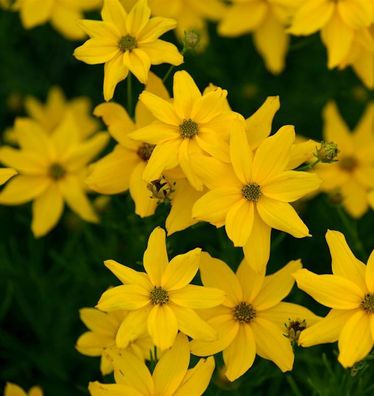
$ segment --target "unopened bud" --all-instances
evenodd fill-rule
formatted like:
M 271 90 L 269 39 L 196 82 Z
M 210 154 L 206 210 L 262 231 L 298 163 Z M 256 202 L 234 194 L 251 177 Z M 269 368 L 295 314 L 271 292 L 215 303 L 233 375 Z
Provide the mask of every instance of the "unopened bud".
M 307 325 L 306 321 L 298 319 L 294 320 L 289 319 L 288 321 L 289 322 L 284 324 L 285 328 L 285 331 L 284 336 L 288 338 L 290 341 L 292 345 L 297 345 L 300 335 L 301 332 L 306 329 Z
M 192 50 L 196 48 L 200 41 L 200 34 L 195 30 L 189 30 L 184 32 L 184 39 L 183 41 L 185 50 Z
M 174 188 L 175 184 L 167 179 L 163 176 L 161 176 L 161 178 L 148 183 L 147 187 L 150 192 L 152 193 L 151 198 L 157 199 L 160 202 L 170 201 L 171 195 L 175 190 Z
M 336 158 L 339 152 L 337 144 L 333 142 L 328 142 L 322 141 L 319 147 L 316 149 L 315 156 L 320 162 L 325 163 L 331 163 L 336 161 Z

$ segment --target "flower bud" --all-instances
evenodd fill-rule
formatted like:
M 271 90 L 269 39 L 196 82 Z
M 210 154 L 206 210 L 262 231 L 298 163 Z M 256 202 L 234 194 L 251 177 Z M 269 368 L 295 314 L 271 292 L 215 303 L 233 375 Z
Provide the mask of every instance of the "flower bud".
M 328 142 L 322 141 L 320 145 L 316 150 L 315 156 L 320 162 L 325 163 L 331 163 L 336 161 L 336 158 L 339 152 L 337 144 L 333 142 Z

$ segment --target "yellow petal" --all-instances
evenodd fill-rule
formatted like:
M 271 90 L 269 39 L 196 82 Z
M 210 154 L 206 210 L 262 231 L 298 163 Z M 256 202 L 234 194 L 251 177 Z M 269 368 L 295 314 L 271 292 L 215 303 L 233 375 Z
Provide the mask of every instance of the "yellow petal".
M 259 274 L 264 274 L 266 270 L 266 266 L 270 256 L 270 249 L 271 227 L 263 221 L 255 207 L 253 224 L 252 231 L 245 246 L 243 248 L 246 261 L 253 271 Z
M 358 310 L 340 310 L 332 309 L 325 318 L 322 319 L 313 325 L 302 331 L 298 342 L 300 346 L 306 347 L 315 345 L 319 344 L 336 342 L 338 339 L 342 329 L 345 324 L 352 316 Z
M 114 58 L 118 53 L 119 55 L 119 50 L 115 42 L 110 40 L 106 40 L 95 38 L 86 41 L 83 45 L 75 49 L 74 56 L 79 60 L 91 65 L 95 64 L 99 64 L 103 63 L 108 62 Z
M 177 396 L 181 396 L 202 395 L 205 391 L 209 384 L 215 367 L 215 362 L 213 357 L 209 357 L 208 359 L 200 359 L 194 368 L 190 369 L 187 373 L 178 389 L 174 395 Z
M 103 21 L 113 26 L 117 30 L 118 34 L 125 35 L 127 34 L 126 25 L 127 14 L 124 8 L 121 4 L 119 0 L 104 0 L 104 2 L 101 14 Z
M 251 181 L 252 161 L 252 154 L 244 128 L 244 123 L 238 120 L 232 126 L 232 130 L 230 140 L 230 155 L 233 167 L 236 174 L 239 179 L 243 184 L 247 184 Z
M 8 181 L 9 179 L 17 174 L 17 171 L 13 169 L 9 168 L 1 168 L 0 171 L 0 185 L 1 185 Z
M 302 221 L 296 212 L 290 204 L 272 199 L 262 196 L 257 203 L 257 209 L 259 214 L 263 221 L 271 227 L 288 233 L 297 238 L 302 238 L 309 235 L 309 231 L 306 225 Z
M 171 347 L 173 344 L 177 335 L 178 329 L 178 325 L 176 316 L 173 311 L 168 304 L 163 305 L 155 305 L 152 309 L 148 317 L 147 325 L 148 327 L 148 331 L 152 339 L 154 344 L 162 350 L 162 351 Z
M 150 300 L 149 293 L 143 288 L 137 285 L 121 285 L 109 289 L 103 293 L 97 305 L 97 308 L 104 311 L 129 310 L 134 310 L 139 309 L 144 307 L 148 304 Z
M 156 286 L 161 286 L 162 278 L 168 263 L 168 257 L 166 247 L 166 235 L 164 230 L 160 227 L 156 227 L 149 236 L 147 248 L 144 253 L 143 260 L 143 264 L 146 271 L 152 283 Z
M 83 308 L 79 310 L 80 318 L 87 328 L 96 333 L 108 336 L 113 336 L 116 330 L 118 323 L 114 316 L 94 308 Z
M 254 271 L 251 266 L 250 267 L 244 259 L 239 266 L 236 275 L 238 279 L 242 289 L 243 295 L 244 300 L 250 303 L 254 300 L 260 291 L 264 282 L 265 278 L 265 273 L 259 273 Z
M 150 19 L 151 11 L 148 5 L 146 0 L 138 0 L 135 4 L 131 9 L 126 19 L 126 29 L 129 34 L 135 37 L 137 37 L 142 30 L 146 25 Z
M 294 16 L 292 25 L 289 31 L 291 34 L 300 35 L 309 35 L 321 29 L 328 22 L 332 15 L 334 11 L 335 5 L 334 3 L 326 0 L 316 0 L 314 1 L 304 2 L 302 6 L 298 9 Z
M 216 159 L 222 161 L 226 163 L 230 162 L 229 152 L 229 148 L 228 139 L 224 136 L 220 136 L 218 132 L 214 128 L 200 127 L 198 136 L 196 135 L 195 139 L 199 147 L 207 153 Z
M 39 387 L 32 387 L 29 392 L 29 396 L 43 396 L 43 392 L 41 388 Z
M 49 231 L 55 227 L 62 215 L 64 206 L 64 201 L 61 193 L 57 185 L 53 183 L 40 195 L 34 200 L 32 207 L 33 219 L 31 228 L 35 237 L 40 237 L 46 235 Z
M 303 197 L 309 193 L 316 190 L 320 186 L 321 182 L 320 178 L 316 174 L 305 172 L 289 171 L 285 171 L 270 180 L 263 186 L 261 188 L 262 193 L 266 196 L 270 198 L 284 202 L 293 202 Z
M 289 36 L 286 34 L 284 25 L 277 20 L 271 13 L 268 13 L 264 21 L 254 32 L 254 43 L 258 51 L 262 56 L 268 70 L 274 74 L 279 74 L 284 70 L 286 53 L 289 45 Z
M 369 292 L 374 293 L 374 249 L 371 253 L 367 263 L 365 277 L 367 288 L 368 288 Z M 373 338 L 374 340 L 374 335 Z
M 235 4 L 228 9 L 221 22 L 218 28 L 219 33 L 224 36 L 228 36 L 235 37 L 254 30 L 262 23 L 267 11 L 267 6 L 265 3 L 258 1 L 252 1 L 241 4 Z
M 334 274 L 345 278 L 355 283 L 360 289 L 364 290 L 366 289 L 365 278 L 365 265 L 356 258 L 349 247 L 343 234 L 337 231 L 328 230 L 326 234 L 326 241 L 327 241 L 332 259 L 332 270 Z
M 194 285 L 188 285 L 180 289 L 169 292 L 169 296 L 171 301 L 178 305 L 189 308 L 196 309 L 204 309 L 213 307 L 219 305 L 224 301 L 225 295 L 224 291 L 214 288 L 200 286 Z
M 142 45 L 145 43 L 150 43 L 155 41 L 162 35 L 166 32 L 170 30 L 175 28 L 177 24 L 176 20 L 170 18 L 158 17 L 154 17 L 149 20 L 147 24 L 140 33 L 138 38 L 138 42 Z
M 119 39 L 118 34 L 115 29 L 111 24 L 105 22 L 92 20 L 79 20 L 78 24 L 88 35 L 92 37 L 110 40 L 114 42 Z
M 89 356 L 101 356 L 105 347 L 110 346 L 113 342 L 113 336 L 105 336 L 101 334 L 96 334 L 92 332 L 87 332 L 82 334 L 77 341 L 76 347 L 78 351 L 82 354 Z
M 13 168 L 17 170 L 21 173 L 27 175 L 43 175 L 46 173 L 47 163 L 46 158 L 42 157 L 36 153 L 29 152 L 17 150 L 13 148 L 5 146 L 5 147 L 0 148 L 0 161 L 5 165 L 9 167 Z
M 28 176 L 18 175 L 8 182 L 0 194 L 0 203 L 8 205 L 17 205 L 25 203 L 41 195 L 46 191 L 50 184 L 50 180 L 45 177 L 32 176 Z
M 76 119 L 71 111 L 66 111 L 64 116 L 53 131 L 51 135 L 52 142 L 54 146 L 54 150 L 56 151 L 57 161 L 63 161 L 68 158 L 72 151 L 80 144 L 81 140 L 81 135 L 80 131 L 79 126 Z
M 254 216 L 254 206 L 253 202 L 250 202 L 245 199 L 241 199 L 241 200 L 235 203 L 230 209 L 227 214 L 225 228 L 228 236 L 233 242 L 235 246 L 245 246 L 251 233 L 253 224 Z
M 195 101 L 191 114 L 191 118 L 199 124 L 208 123 L 214 120 L 214 118 L 223 115 L 222 113 L 227 112 L 227 91 L 217 87 L 215 90 L 204 94 L 201 98 Z M 233 119 L 235 119 L 235 115 L 229 112 L 230 116 L 232 114 Z
M 358 148 L 363 144 L 372 144 L 372 128 L 374 116 L 374 103 L 368 105 L 366 109 L 355 128 L 353 138 Z M 374 79 L 374 72 L 373 77 Z
M 178 49 L 174 44 L 158 39 L 149 43 L 141 43 L 140 47 L 148 56 L 150 58 L 151 64 L 156 65 L 163 63 L 168 63 L 174 65 L 179 65 L 183 63 L 183 57 L 180 53 Z
M 181 122 L 176 113 L 173 106 L 167 101 L 152 93 L 146 91 L 142 91 L 144 92 L 139 96 L 139 100 L 151 111 L 154 116 L 162 122 L 174 126 L 179 126 Z
M 99 220 L 85 192 L 84 186 L 78 178 L 72 175 L 66 175 L 59 183 L 59 187 L 62 194 L 68 206 L 79 216 L 86 221 L 95 223 Z
M 275 114 L 279 110 L 280 106 L 279 96 L 269 96 L 257 111 L 245 120 L 246 126 L 247 137 L 251 148 L 253 149 L 257 148 L 260 143 L 271 134 L 272 122 Z
M 299 288 L 312 296 L 316 300 L 322 304 L 331 308 L 340 309 L 347 309 L 349 310 L 358 308 L 363 297 L 363 293 L 356 284 L 340 276 L 334 275 L 317 275 L 305 269 L 300 269 L 294 275 Z
M 221 260 L 212 257 L 206 252 L 202 252 L 200 264 L 200 273 L 203 284 L 206 286 L 220 289 L 225 291 L 227 297 L 232 305 L 239 303 L 243 299 L 243 295 L 239 281 L 228 265 Z
M 339 349 L 338 361 L 345 367 L 352 367 L 357 362 L 361 360 L 367 356 L 373 347 L 374 342 L 371 334 L 370 321 L 372 315 L 369 315 L 362 310 L 360 310 L 352 315 L 352 316 L 346 323 L 342 329 L 340 334 L 338 343 Z
M 115 89 L 118 83 L 122 81 L 127 77 L 128 73 L 128 69 L 123 63 L 123 56 L 121 53 L 109 61 L 105 63 L 104 70 L 104 78 L 103 89 L 104 97 L 105 101 L 109 101 L 113 97 Z M 113 1 L 119 1 L 115 0 Z
M 292 347 L 288 339 L 283 334 L 283 330 L 268 320 L 260 318 L 256 318 L 251 324 L 256 343 L 256 348 L 257 354 L 266 359 L 273 361 L 283 372 L 292 370 L 294 358 Z
M 176 290 L 184 287 L 192 281 L 198 270 L 200 261 L 201 249 L 197 248 L 192 250 L 187 253 L 179 255 L 174 257 L 166 267 L 164 272 L 162 276 L 161 284 L 165 289 L 170 290 Z
M 123 56 L 123 60 L 125 67 L 129 69 L 136 77 L 141 83 L 146 84 L 151 64 L 150 59 L 146 52 L 139 48 L 136 48 L 131 51 L 126 51 Z
M 151 288 L 152 286 L 148 279 L 147 275 L 142 272 L 139 272 L 132 269 L 113 260 L 106 260 L 104 263 L 107 268 L 124 284 L 135 284 L 139 285 L 145 289 Z
M 8 382 L 5 387 L 4 394 L 4 396 L 27 396 L 25 392 L 22 389 L 22 388 L 15 384 L 11 383 Z
M 54 4 L 54 0 L 35 0 L 33 1 L 29 1 L 23 2 L 20 10 L 21 14 L 22 23 L 26 29 L 32 28 L 32 27 L 43 24 L 43 23 L 47 22 L 51 15 Z
M 78 10 L 72 9 L 61 4 L 55 2 L 53 9 L 51 17 L 51 23 L 53 27 L 57 30 L 66 38 L 70 40 L 79 40 L 85 38 L 85 34 L 83 30 L 79 26 L 78 22 L 82 17 L 82 13 Z
M 144 394 L 131 387 L 125 385 L 119 384 L 102 384 L 96 381 L 94 382 L 90 382 L 88 388 L 91 396 L 106 396 L 109 394 L 112 396 L 121 396 L 125 394 L 130 394 L 133 396 L 143 396 Z
M 256 345 L 253 332 L 250 325 L 240 325 L 237 335 L 233 341 L 223 352 L 223 357 L 226 367 L 225 375 L 230 381 L 234 381 L 241 376 L 248 370 L 250 369 L 254 361 L 256 354 Z
M 161 143 L 167 140 L 175 138 L 179 138 L 179 134 L 177 129 L 173 126 L 168 125 L 158 121 L 151 122 L 152 123 L 134 131 L 129 134 L 129 137 L 135 140 L 146 142 L 150 144 L 156 144 Z
M 337 3 L 337 8 L 343 21 L 353 29 L 357 29 L 369 26 L 372 22 L 373 16 L 373 9 L 372 5 L 368 2 L 364 0 L 357 0 L 353 1 L 345 1 Z
M 359 218 L 364 215 L 368 208 L 367 189 L 361 185 L 354 179 L 350 178 L 341 188 L 341 192 L 343 196 L 343 205 L 345 209 L 351 216 L 355 218 Z
M 286 169 L 294 169 L 298 167 L 304 163 L 313 160 L 315 151 L 318 146 L 317 142 L 311 139 L 300 143 L 295 143 L 291 148 L 290 156 L 288 164 Z M 332 164 L 327 164 L 330 165 Z
M 291 274 L 302 268 L 301 260 L 295 260 L 290 262 L 281 269 L 275 273 L 269 276 L 265 277 L 264 282 L 260 291 L 254 299 L 253 304 L 257 310 L 262 311 L 271 308 L 277 304 L 289 294 L 293 286 L 295 281 Z
M 147 319 L 152 308 L 151 305 L 141 309 L 135 310 L 128 313 L 118 329 L 117 333 L 115 337 L 116 341 L 116 345 L 120 348 L 127 348 L 130 343 L 136 342 L 142 335 L 147 333 Z
M 170 396 L 175 394 L 175 392 L 181 383 L 187 371 L 190 358 L 190 351 L 187 337 L 183 334 L 179 334 L 176 339 L 174 344 L 171 349 L 163 354 L 156 366 L 153 373 L 153 379 L 155 387 L 155 393 L 161 395 Z
M 195 101 L 202 97 L 199 89 L 190 74 L 185 71 L 179 71 L 174 74 L 173 92 L 175 108 L 179 116 L 179 117 L 187 119 L 191 117 L 192 109 Z
M 253 180 L 257 182 L 261 185 L 285 170 L 289 159 L 291 147 L 295 139 L 295 132 L 293 126 L 283 126 L 277 133 L 263 141 L 257 149 L 253 162 L 253 172 L 252 174 Z
M 174 303 L 172 306 L 173 311 L 176 316 L 178 324 L 178 328 L 185 334 L 194 339 L 206 341 L 210 341 L 215 340 L 217 335 L 215 330 L 206 322 L 192 309 L 175 305 Z

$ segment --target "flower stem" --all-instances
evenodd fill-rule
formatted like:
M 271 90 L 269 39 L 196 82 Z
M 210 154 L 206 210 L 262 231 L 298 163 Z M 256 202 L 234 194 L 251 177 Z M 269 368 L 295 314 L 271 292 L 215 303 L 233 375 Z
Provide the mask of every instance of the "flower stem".
M 298 171 L 304 171 L 312 169 L 320 162 L 320 159 L 316 159 L 315 161 L 299 167 L 299 168 L 295 169 Z
M 175 68 L 176 67 L 175 65 L 171 65 L 163 78 L 162 81 L 164 83 L 166 82 L 172 72 Z M 187 49 L 185 45 L 180 53 L 184 56 L 187 51 Z

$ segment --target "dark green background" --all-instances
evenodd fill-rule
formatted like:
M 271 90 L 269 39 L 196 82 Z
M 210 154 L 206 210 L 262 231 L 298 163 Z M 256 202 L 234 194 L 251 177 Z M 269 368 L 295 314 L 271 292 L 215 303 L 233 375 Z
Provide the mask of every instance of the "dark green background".
M 68 211 L 57 228 L 45 238 L 35 240 L 30 232 L 31 213 L 30 206 L 0 207 L 0 390 L 7 380 L 28 387 L 40 383 L 47 396 L 88 395 L 86 384 L 91 380 L 100 380 L 99 359 L 81 356 L 74 348 L 75 341 L 84 330 L 78 314 L 78 308 L 95 305 L 101 293 L 110 285 L 117 284 L 116 278 L 102 265 L 104 259 L 112 258 L 136 268 L 140 264 L 149 234 L 155 225 L 163 225 L 168 208 L 161 205 L 155 215 L 147 219 L 136 217 L 131 199 L 127 194 L 113 197 L 109 206 L 102 214 L 102 221 L 98 226 L 84 223 Z M 211 25 L 211 43 L 204 54 L 188 54 L 183 67 L 191 73 L 202 89 L 210 82 L 228 89 L 230 102 L 234 110 L 248 116 L 270 95 L 280 95 L 282 106 L 275 119 L 274 130 L 283 124 L 294 124 L 299 134 L 321 140 L 321 110 L 328 100 L 335 99 L 345 119 L 352 128 L 358 120 L 371 96 L 350 69 L 340 72 L 326 70 L 326 54 L 318 36 L 293 39 L 287 62 L 287 71 L 276 78 L 267 72 L 249 36 L 233 39 L 219 38 Z M 15 117 L 24 114 L 16 99 L 9 102 L 9 96 L 33 95 L 44 100 L 51 85 L 61 85 L 69 98 L 85 95 L 91 97 L 95 105 L 102 102 L 103 67 L 86 65 L 75 60 L 71 55 L 78 43 L 66 41 L 47 25 L 27 31 L 23 30 L 17 14 L 0 11 L 0 130 L 12 125 Z M 363 363 L 356 374 L 341 368 L 336 359 L 337 345 L 296 350 L 295 371 L 283 375 L 271 362 L 257 359 L 252 369 L 234 384 L 224 385 L 216 377 L 207 395 L 335 395 L 374 395 L 374 363 Z M 314 237 L 299 240 L 274 231 L 270 272 L 279 268 L 291 259 L 302 258 L 305 266 L 319 273 L 330 273 L 330 259 L 324 235 L 328 228 L 343 231 L 354 249 L 353 233 L 356 228 L 366 251 L 364 261 L 374 246 L 373 212 L 367 214 L 357 223 L 350 219 L 350 230 L 345 229 L 337 210 L 325 197 L 319 196 L 301 207 L 302 216 Z M 236 268 L 241 259 L 241 250 L 233 248 L 223 231 L 205 224 L 200 224 L 168 238 L 170 256 L 199 246 Z M 303 293 L 294 291 L 288 300 L 303 303 L 322 315 L 327 312 Z M 125 105 L 125 82 L 117 87 L 116 100 Z M 162 77 L 168 68 L 164 65 L 152 69 Z M 171 33 L 167 39 L 175 40 Z M 137 93 L 142 86 L 136 85 Z

